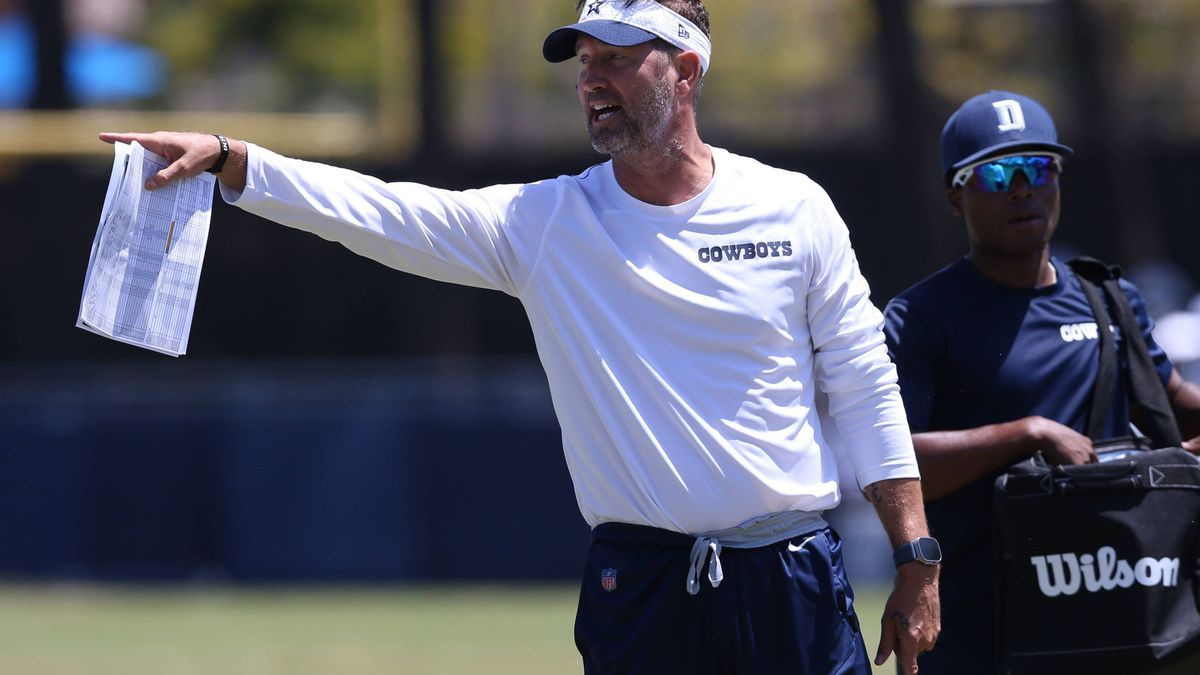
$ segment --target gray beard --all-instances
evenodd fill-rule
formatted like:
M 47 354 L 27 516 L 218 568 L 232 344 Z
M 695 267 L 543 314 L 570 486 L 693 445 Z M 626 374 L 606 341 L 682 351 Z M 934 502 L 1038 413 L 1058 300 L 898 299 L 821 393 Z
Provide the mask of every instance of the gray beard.
M 636 153 L 653 148 L 657 145 L 664 145 L 664 139 L 670 120 L 670 114 L 674 101 L 670 85 L 664 80 L 660 80 L 635 103 L 633 107 L 623 106 L 620 113 L 623 117 L 620 123 L 609 129 L 595 129 L 589 111 L 585 122 L 592 146 L 597 152 L 613 156 Z M 664 152 L 670 148 L 663 147 Z

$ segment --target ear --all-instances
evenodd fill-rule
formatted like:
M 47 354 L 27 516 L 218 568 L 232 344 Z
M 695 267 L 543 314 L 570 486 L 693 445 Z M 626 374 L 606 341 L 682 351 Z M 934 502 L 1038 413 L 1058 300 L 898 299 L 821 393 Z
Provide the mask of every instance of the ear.
M 963 218 L 962 199 L 962 188 L 951 187 L 946 189 L 946 197 L 951 213 L 958 218 Z
M 699 55 L 693 51 L 683 51 L 675 57 L 674 63 L 678 78 L 675 88 L 676 95 L 690 97 L 700 79 L 702 72 L 701 64 Z

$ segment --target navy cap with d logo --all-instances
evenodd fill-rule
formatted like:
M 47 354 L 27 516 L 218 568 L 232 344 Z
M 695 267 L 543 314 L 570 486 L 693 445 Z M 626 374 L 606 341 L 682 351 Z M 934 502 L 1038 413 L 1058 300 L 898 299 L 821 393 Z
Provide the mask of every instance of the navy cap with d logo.
M 941 136 L 941 162 L 944 175 L 948 175 L 962 167 L 987 157 L 1022 150 L 1043 150 L 1066 156 L 1072 154 L 1072 149 L 1059 143 L 1053 119 L 1041 104 L 1029 97 L 1006 91 L 990 91 L 968 100 L 948 119 Z

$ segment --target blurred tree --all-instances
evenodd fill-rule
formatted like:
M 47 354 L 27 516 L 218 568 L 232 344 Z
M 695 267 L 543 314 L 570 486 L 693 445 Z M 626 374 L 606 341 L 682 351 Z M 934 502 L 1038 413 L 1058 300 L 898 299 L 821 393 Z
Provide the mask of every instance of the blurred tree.
M 1021 92 L 1038 99 L 1054 113 L 1060 127 L 1069 128 L 1076 111 L 1071 105 L 1069 91 L 1064 86 L 1073 76 L 1067 40 L 1073 28 L 1054 1 L 1014 2 L 1002 0 L 914 0 L 911 21 L 916 35 L 921 78 L 935 98 L 939 118 L 943 121 L 967 98 L 990 89 L 1007 89 Z
M 572 93 L 575 73 L 572 67 L 551 67 L 542 59 L 541 44 L 549 29 L 574 21 L 577 16 L 572 0 L 440 0 L 438 4 L 441 20 L 438 25 L 438 55 L 447 104 L 447 126 L 456 151 L 474 153 L 487 149 L 537 146 L 544 151 L 557 147 L 579 147 L 584 118 L 577 112 Z
M 1200 139 L 1200 38 L 1200 3 L 1195 0 L 1155 0 L 1151 2 L 1132 0 L 1089 0 L 1086 4 L 1104 31 L 1106 52 L 1118 56 L 1109 60 L 1105 83 L 1112 93 L 1115 103 L 1129 111 L 1131 122 L 1150 139 L 1173 141 Z
M 1085 148 L 1090 147 L 1101 159 L 1104 173 L 1102 180 L 1110 187 L 1099 198 L 1109 200 L 1108 220 L 1092 225 L 1106 235 L 1105 239 L 1117 241 L 1124 262 L 1136 262 L 1161 255 L 1164 240 L 1150 185 L 1144 171 L 1146 161 L 1141 149 L 1141 131 L 1134 125 L 1129 124 L 1130 110 L 1118 104 L 1118 95 L 1110 74 L 1122 57 L 1109 26 L 1095 4 L 1080 0 L 1060 0 L 1068 22 L 1074 28 L 1066 40 L 1077 76 L 1072 83 L 1072 91 L 1080 107 L 1090 114 L 1080 115 L 1070 133 Z
M 870 147 L 880 140 L 881 77 L 874 47 L 877 21 L 871 1 L 854 0 L 832 3 L 821 0 L 756 0 L 753 4 L 731 0 L 708 0 L 714 48 L 711 77 L 706 80 L 699 111 L 705 138 L 763 146 Z M 457 148 L 472 151 L 537 145 L 542 148 L 580 148 L 583 121 L 572 93 L 577 69 L 571 66 L 547 67 L 539 49 L 549 29 L 577 19 L 572 0 L 443 0 L 437 4 L 442 17 L 440 33 L 452 139 Z
M 287 112 L 354 110 L 372 110 L 378 103 L 382 31 L 380 24 L 381 2 L 409 4 L 402 0 L 211 0 L 205 2 L 179 1 L 153 3 L 145 29 L 146 40 L 167 55 L 174 73 L 167 103 L 169 107 L 193 109 L 232 109 Z M 401 20 L 412 20 L 405 12 L 394 12 Z
M 886 92 L 876 48 L 880 22 L 874 2 L 855 0 L 832 3 L 821 0 L 759 0 L 753 3 L 709 0 L 714 36 L 714 76 L 704 91 L 709 103 L 701 102 L 701 114 L 707 116 L 709 127 L 722 135 L 766 145 L 779 144 L 865 149 L 877 146 L 882 139 Z

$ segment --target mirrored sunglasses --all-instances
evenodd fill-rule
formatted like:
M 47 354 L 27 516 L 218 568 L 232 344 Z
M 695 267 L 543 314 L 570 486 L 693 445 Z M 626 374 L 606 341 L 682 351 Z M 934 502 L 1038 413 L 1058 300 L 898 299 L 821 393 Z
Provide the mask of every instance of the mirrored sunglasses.
M 1055 174 L 1061 172 L 1061 157 L 1057 155 L 1026 155 L 1022 154 L 991 158 L 982 162 L 966 166 L 956 172 L 952 182 L 952 187 L 963 187 L 973 174 L 978 177 L 977 185 L 982 191 L 995 193 L 1008 191 L 1017 172 L 1022 171 L 1031 187 L 1042 187 L 1049 183 Z

